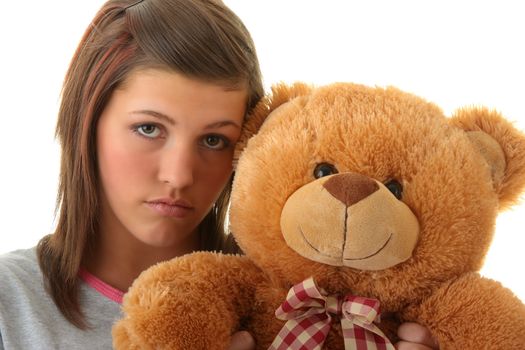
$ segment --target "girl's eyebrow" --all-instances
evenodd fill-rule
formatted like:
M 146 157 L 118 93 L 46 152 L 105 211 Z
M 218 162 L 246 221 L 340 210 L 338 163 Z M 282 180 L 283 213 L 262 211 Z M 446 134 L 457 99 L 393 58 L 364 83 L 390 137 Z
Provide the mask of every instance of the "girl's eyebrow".
M 165 121 L 171 125 L 175 125 L 176 123 L 173 119 L 166 115 L 162 113 L 156 111 L 150 110 L 138 110 L 130 112 L 130 114 L 144 114 L 149 115 L 158 119 L 160 119 Z
M 206 127 L 205 125 L 205 129 L 213 129 L 220 128 L 226 126 L 232 126 L 238 129 L 242 129 L 240 128 L 242 127 L 235 122 L 230 120 L 223 120 L 225 121 L 220 121 L 209 124 Z
M 173 119 L 166 115 L 162 113 L 156 111 L 150 110 L 139 110 L 130 112 L 130 114 L 145 114 L 165 121 L 171 125 L 175 125 L 177 123 Z M 224 120 L 220 121 L 214 122 L 203 127 L 206 129 L 214 129 L 223 127 L 228 126 L 232 126 L 238 129 L 241 129 L 241 126 L 237 123 L 231 120 Z

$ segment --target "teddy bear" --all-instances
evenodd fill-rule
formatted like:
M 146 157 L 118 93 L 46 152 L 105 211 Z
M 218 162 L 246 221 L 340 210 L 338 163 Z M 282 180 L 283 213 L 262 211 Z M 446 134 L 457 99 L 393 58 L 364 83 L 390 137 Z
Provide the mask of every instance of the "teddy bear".
M 525 186 L 525 136 L 496 111 L 481 107 L 461 108 L 448 118 L 436 104 L 394 87 L 373 87 L 350 83 L 339 83 L 317 86 L 300 83 L 274 85 L 271 93 L 257 105 L 246 124 L 236 151 L 235 172 L 230 211 L 230 229 L 244 255 L 232 255 L 213 252 L 197 252 L 155 265 L 140 275 L 124 298 L 123 317 L 113 328 L 114 348 L 122 349 L 225 349 L 236 329 L 247 330 L 254 336 L 258 349 L 394 349 L 396 327 L 402 322 L 412 321 L 428 327 L 443 349 L 525 349 L 525 306 L 521 300 L 497 281 L 483 277 L 478 273 L 491 242 L 498 213 L 516 203 Z

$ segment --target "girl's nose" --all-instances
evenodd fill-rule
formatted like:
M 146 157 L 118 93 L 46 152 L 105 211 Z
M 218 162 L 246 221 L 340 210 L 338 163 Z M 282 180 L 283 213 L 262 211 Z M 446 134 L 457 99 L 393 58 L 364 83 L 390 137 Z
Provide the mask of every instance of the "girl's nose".
M 194 176 L 196 164 L 196 156 L 191 146 L 182 144 L 177 144 L 163 150 L 160 158 L 159 175 L 159 180 L 169 185 L 174 188 L 179 189 L 185 188 L 194 184 Z

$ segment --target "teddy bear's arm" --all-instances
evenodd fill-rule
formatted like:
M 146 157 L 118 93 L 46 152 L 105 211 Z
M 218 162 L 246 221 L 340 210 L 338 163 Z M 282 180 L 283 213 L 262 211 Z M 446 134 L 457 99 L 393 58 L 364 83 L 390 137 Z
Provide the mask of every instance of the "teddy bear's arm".
M 446 284 L 438 290 L 418 307 L 409 311 L 408 319 L 410 319 L 427 326 L 438 340 L 442 350 L 457 349 L 525 349 L 525 305 L 509 290 L 496 281 L 481 277 L 476 273 L 472 273 L 463 276 L 452 282 Z
M 261 282 L 262 274 L 251 261 L 244 257 L 201 252 L 189 255 L 156 265 L 140 275 L 124 298 L 123 307 L 124 318 L 115 324 L 113 331 L 113 344 L 115 349 L 224 349 L 229 344 L 231 334 L 237 330 L 251 307 L 255 288 Z

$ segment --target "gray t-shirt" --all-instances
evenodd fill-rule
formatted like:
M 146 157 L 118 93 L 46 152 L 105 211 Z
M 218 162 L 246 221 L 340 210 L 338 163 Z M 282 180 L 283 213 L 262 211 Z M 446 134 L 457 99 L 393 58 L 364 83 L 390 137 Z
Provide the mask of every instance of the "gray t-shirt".
M 67 321 L 59 311 L 48 294 L 44 291 L 42 274 L 37 261 L 35 248 L 15 251 L 0 256 L 0 350 L 27 349 L 35 350 L 40 349 L 112 349 L 111 327 L 114 322 L 121 317 L 120 304 L 101 293 L 82 280 L 80 288 L 80 302 L 88 323 L 92 327 L 84 331 L 77 328 Z

